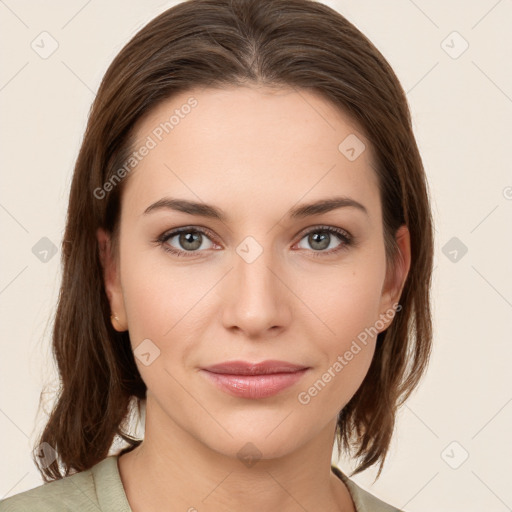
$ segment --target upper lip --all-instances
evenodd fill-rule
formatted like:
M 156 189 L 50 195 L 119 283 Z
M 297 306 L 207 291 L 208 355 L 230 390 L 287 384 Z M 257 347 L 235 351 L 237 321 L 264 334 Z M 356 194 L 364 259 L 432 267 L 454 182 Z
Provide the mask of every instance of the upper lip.
M 280 373 L 293 373 L 308 368 L 307 366 L 294 364 L 289 362 L 276 360 L 268 360 L 257 363 L 253 363 L 244 361 L 229 361 L 210 366 L 203 368 L 205 370 L 213 373 L 239 375 L 260 375 Z

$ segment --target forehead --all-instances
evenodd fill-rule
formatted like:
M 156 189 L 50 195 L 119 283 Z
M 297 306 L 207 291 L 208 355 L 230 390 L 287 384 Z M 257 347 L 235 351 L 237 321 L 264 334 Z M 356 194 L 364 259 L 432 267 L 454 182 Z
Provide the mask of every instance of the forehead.
M 303 199 L 305 203 L 331 195 L 346 195 L 365 203 L 372 218 L 380 208 L 377 179 L 373 166 L 372 149 L 364 135 L 354 121 L 317 93 L 289 88 L 247 87 L 233 87 L 222 89 L 193 89 L 176 95 L 158 105 L 136 126 L 133 149 L 149 148 L 139 160 L 125 190 L 126 200 L 146 205 L 165 196 L 176 196 L 218 204 L 243 207 L 246 214 L 254 214 L 248 207 L 268 211 L 270 205 L 289 203 L 289 207 Z

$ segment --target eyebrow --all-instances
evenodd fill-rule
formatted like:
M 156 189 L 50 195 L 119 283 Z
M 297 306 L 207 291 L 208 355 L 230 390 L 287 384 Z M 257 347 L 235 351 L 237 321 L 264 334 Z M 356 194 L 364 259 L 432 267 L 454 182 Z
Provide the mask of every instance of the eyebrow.
M 196 202 L 188 200 L 165 197 L 148 206 L 144 212 L 145 215 L 158 210 L 168 209 L 185 213 L 219 220 L 223 222 L 227 221 L 227 214 L 221 209 L 209 204 Z M 355 208 L 368 216 L 368 212 L 364 205 L 349 197 L 343 196 L 324 199 L 294 207 L 288 213 L 288 217 L 292 219 L 299 219 L 315 215 L 326 213 L 336 209 L 347 207 Z

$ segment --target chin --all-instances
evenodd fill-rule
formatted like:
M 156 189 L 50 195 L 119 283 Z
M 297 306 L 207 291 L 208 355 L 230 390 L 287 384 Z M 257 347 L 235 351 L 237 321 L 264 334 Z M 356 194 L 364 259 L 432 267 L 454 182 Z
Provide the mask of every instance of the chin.
M 273 440 L 267 439 L 262 433 L 261 437 L 237 436 L 232 439 L 219 443 L 218 440 L 214 440 L 209 444 L 209 448 L 227 457 L 238 460 L 245 466 L 250 468 L 259 461 L 277 459 L 286 456 L 293 452 L 296 447 L 295 442 L 286 442 L 282 437 L 278 436 Z
M 278 414 L 269 414 L 249 415 L 243 412 L 240 413 L 244 419 L 221 422 L 225 426 L 231 436 L 224 432 L 220 434 L 218 430 L 210 430 L 209 435 L 205 436 L 203 431 L 199 438 L 209 448 L 225 456 L 238 459 L 247 466 L 244 461 L 277 459 L 293 453 L 299 446 L 306 443 L 308 439 L 314 437 L 314 431 L 308 436 L 302 424 L 300 430 L 293 422 L 293 413 L 287 418 L 288 413 L 284 407 Z

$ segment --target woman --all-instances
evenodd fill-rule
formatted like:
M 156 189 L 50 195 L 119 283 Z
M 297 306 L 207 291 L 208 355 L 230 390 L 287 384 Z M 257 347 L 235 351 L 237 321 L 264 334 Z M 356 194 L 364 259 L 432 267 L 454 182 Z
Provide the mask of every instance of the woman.
M 398 509 L 371 496 L 330 463 L 334 441 L 359 462 L 353 475 L 378 463 L 380 474 L 392 436 L 396 411 L 417 385 L 430 357 L 432 333 L 429 299 L 433 252 L 433 231 L 426 178 L 413 133 L 406 97 L 391 67 L 369 40 L 335 10 L 310 0 L 187 0 L 156 17 L 125 46 L 108 69 L 97 94 L 75 168 L 62 251 L 63 276 L 52 341 L 62 383 L 60 394 L 33 456 L 47 484 L 2 501 L 1 511 L 112 510 L 120 511 L 187 510 L 191 511 L 262 510 L 390 511 Z M 145 412 L 144 440 L 129 434 L 132 411 Z M 121 438 L 128 446 L 117 452 L 112 445 Z

